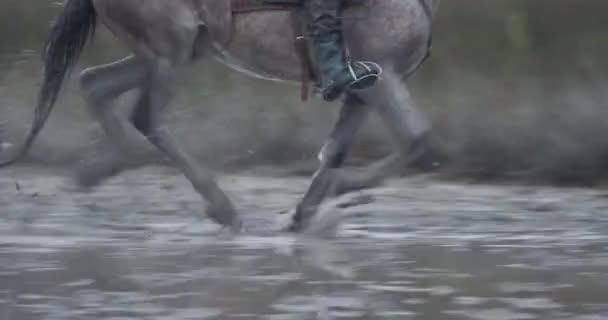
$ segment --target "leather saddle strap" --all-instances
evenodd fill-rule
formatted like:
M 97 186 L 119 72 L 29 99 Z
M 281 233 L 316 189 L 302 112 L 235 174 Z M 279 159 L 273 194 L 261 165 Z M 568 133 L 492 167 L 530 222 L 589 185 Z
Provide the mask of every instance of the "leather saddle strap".
M 301 15 L 302 14 L 301 10 L 294 9 L 290 11 L 291 13 L 292 26 L 295 36 L 294 42 L 296 53 L 300 61 L 301 83 L 301 101 L 307 101 L 310 94 L 310 83 L 315 77 L 315 73 L 311 59 L 308 44 L 308 39 L 305 34 L 307 29 Z
M 247 13 L 259 11 L 279 11 L 292 10 L 301 7 L 300 0 L 230 0 L 231 2 L 232 12 L 236 14 L 243 13 Z

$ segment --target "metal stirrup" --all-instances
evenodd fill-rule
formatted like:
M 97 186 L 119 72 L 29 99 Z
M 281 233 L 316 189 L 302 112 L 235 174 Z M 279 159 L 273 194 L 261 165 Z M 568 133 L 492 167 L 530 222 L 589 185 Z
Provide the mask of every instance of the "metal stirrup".
M 369 65 L 373 65 L 379 70 L 378 74 L 373 76 L 379 77 L 383 72 L 383 68 L 377 63 L 370 61 L 357 61 L 356 64 L 361 66 L 369 72 L 372 72 L 371 66 L 370 68 Z M 363 78 L 359 78 L 356 73 L 351 62 L 348 63 L 348 68 L 351 75 L 355 81 L 355 82 L 360 80 Z
M 367 65 L 374 65 L 379 70 L 378 74 L 368 74 L 362 77 L 357 77 L 356 73 L 351 63 L 349 61 L 348 65 L 348 68 L 350 73 L 354 80 L 347 84 L 349 87 L 358 82 L 364 79 L 373 77 L 376 78 L 380 78 L 380 77 L 383 72 L 383 68 L 377 63 L 369 61 L 357 61 L 356 63 L 366 69 L 366 70 L 370 72 L 373 70 Z M 358 89 L 354 89 L 352 90 L 356 90 Z

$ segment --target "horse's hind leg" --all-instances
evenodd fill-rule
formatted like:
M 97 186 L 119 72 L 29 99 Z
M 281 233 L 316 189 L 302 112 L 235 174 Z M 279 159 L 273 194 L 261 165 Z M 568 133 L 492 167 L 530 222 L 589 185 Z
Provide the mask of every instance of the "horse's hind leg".
M 176 90 L 175 85 L 178 78 L 178 70 L 192 62 L 192 54 L 194 45 L 200 35 L 198 19 L 185 8 L 181 8 L 174 2 L 166 5 L 180 13 L 163 17 L 164 28 L 155 30 L 154 35 L 144 40 L 128 43 L 145 64 L 146 76 L 141 89 L 140 96 L 131 118 L 134 127 L 155 146 L 166 155 L 191 183 L 195 189 L 206 201 L 206 212 L 209 217 L 220 225 L 238 229 L 240 225 L 240 221 L 236 211 L 226 194 L 220 189 L 211 172 L 204 166 L 199 164 L 198 161 L 180 140 L 175 138 L 164 121 L 165 116 Z M 147 16 L 151 21 L 130 22 L 129 25 L 139 25 L 145 29 L 153 19 Z M 114 20 L 116 24 L 125 22 Z M 179 19 L 174 21 L 166 19 Z
M 169 156 L 195 188 L 207 201 L 207 215 L 216 222 L 222 225 L 239 229 L 240 223 L 236 211 L 228 197 L 219 187 L 210 171 L 199 163 L 179 140 L 175 138 L 163 120 L 171 99 L 174 93 L 173 82 L 175 78 L 175 63 L 160 57 L 151 64 L 148 79 L 132 118 L 135 127 L 155 146 Z
M 95 165 L 82 165 L 79 169 L 77 175 L 78 183 L 82 186 L 93 186 L 109 176 L 116 174 L 127 165 L 126 160 L 130 149 L 126 139 L 128 131 L 127 124 L 114 113 L 112 102 L 118 97 L 129 90 L 139 88 L 143 83 L 146 73 L 143 63 L 133 55 L 116 62 L 90 68 L 83 71 L 80 76 L 81 90 L 91 114 L 100 124 L 111 145 L 112 150 L 96 157 L 93 162 Z

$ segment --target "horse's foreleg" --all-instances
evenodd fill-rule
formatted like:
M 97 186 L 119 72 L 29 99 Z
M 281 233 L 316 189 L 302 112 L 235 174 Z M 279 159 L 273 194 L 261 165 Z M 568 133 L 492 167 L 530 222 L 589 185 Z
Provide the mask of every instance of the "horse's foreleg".
M 379 113 L 388 130 L 395 148 L 394 152 L 382 160 L 370 165 L 358 175 L 344 176 L 344 189 L 353 188 L 362 185 L 378 184 L 384 179 L 397 173 L 407 165 L 423 158 L 427 161 L 434 162 L 430 149 L 429 140 L 431 129 L 430 123 L 426 116 L 421 111 L 417 109 L 408 89 L 401 78 L 390 70 L 386 70 L 382 80 L 377 83 L 375 87 L 360 93 L 364 100 Z
M 342 181 L 339 169 L 343 164 L 353 144 L 357 131 L 362 125 L 368 114 L 368 108 L 357 96 L 350 94 L 347 97 L 341 110 L 339 118 L 330 136 L 324 145 L 319 155 L 320 164 L 318 169 L 315 173 L 310 186 L 306 194 L 296 207 L 296 210 L 290 230 L 294 231 L 298 231 L 305 227 L 307 222 L 316 212 L 320 204 L 326 197 L 340 193 L 339 189 Z
M 397 146 L 397 150 L 407 153 L 412 152 L 419 152 L 429 137 L 432 129 L 431 124 L 426 115 L 417 108 L 409 90 L 399 75 L 388 71 L 384 76 L 385 80 L 383 84 L 378 87 L 380 101 L 376 107 L 377 110 L 387 126 L 388 130 Z M 408 154 L 409 158 L 414 158 L 418 156 L 417 154 Z
M 374 87 L 351 96 L 350 103 L 345 104 L 341 117 L 330 139 L 322 151 L 321 164 L 306 195 L 296 208 L 294 220 L 290 229 L 296 231 L 306 226 L 306 221 L 312 217 L 323 199 L 329 195 L 333 196 L 351 191 L 372 187 L 378 185 L 387 178 L 395 174 L 410 162 L 425 156 L 429 149 L 428 140 L 431 130 L 430 123 L 424 114 L 416 108 L 407 88 L 399 76 L 387 69 L 382 79 Z M 375 108 L 386 125 L 395 147 L 395 151 L 383 159 L 355 172 L 346 172 L 339 168 L 352 144 L 355 133 L 367 114 L 367 110 Z

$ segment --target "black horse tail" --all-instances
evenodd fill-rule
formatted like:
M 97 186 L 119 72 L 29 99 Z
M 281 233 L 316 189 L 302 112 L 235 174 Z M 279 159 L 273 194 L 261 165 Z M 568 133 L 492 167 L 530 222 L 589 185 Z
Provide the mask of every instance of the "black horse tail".
M 64 81 L 68 77 L 71 70 L 76 63 L 89 38 L 93 36 L 95 31 L 97 16 L 92 0 L 68 0 L 63 11 L 53 25 L 43 50 L 42 59 L 44 66 L 41 87 L 38 96 L 38 100 L 34 115 L 34 119 L 25 141 L 18 151 L 7 160 L 0 161 L 0 168 L 13 164 L 27 154 L 37 136 L 44 126 L 55 104 Z

